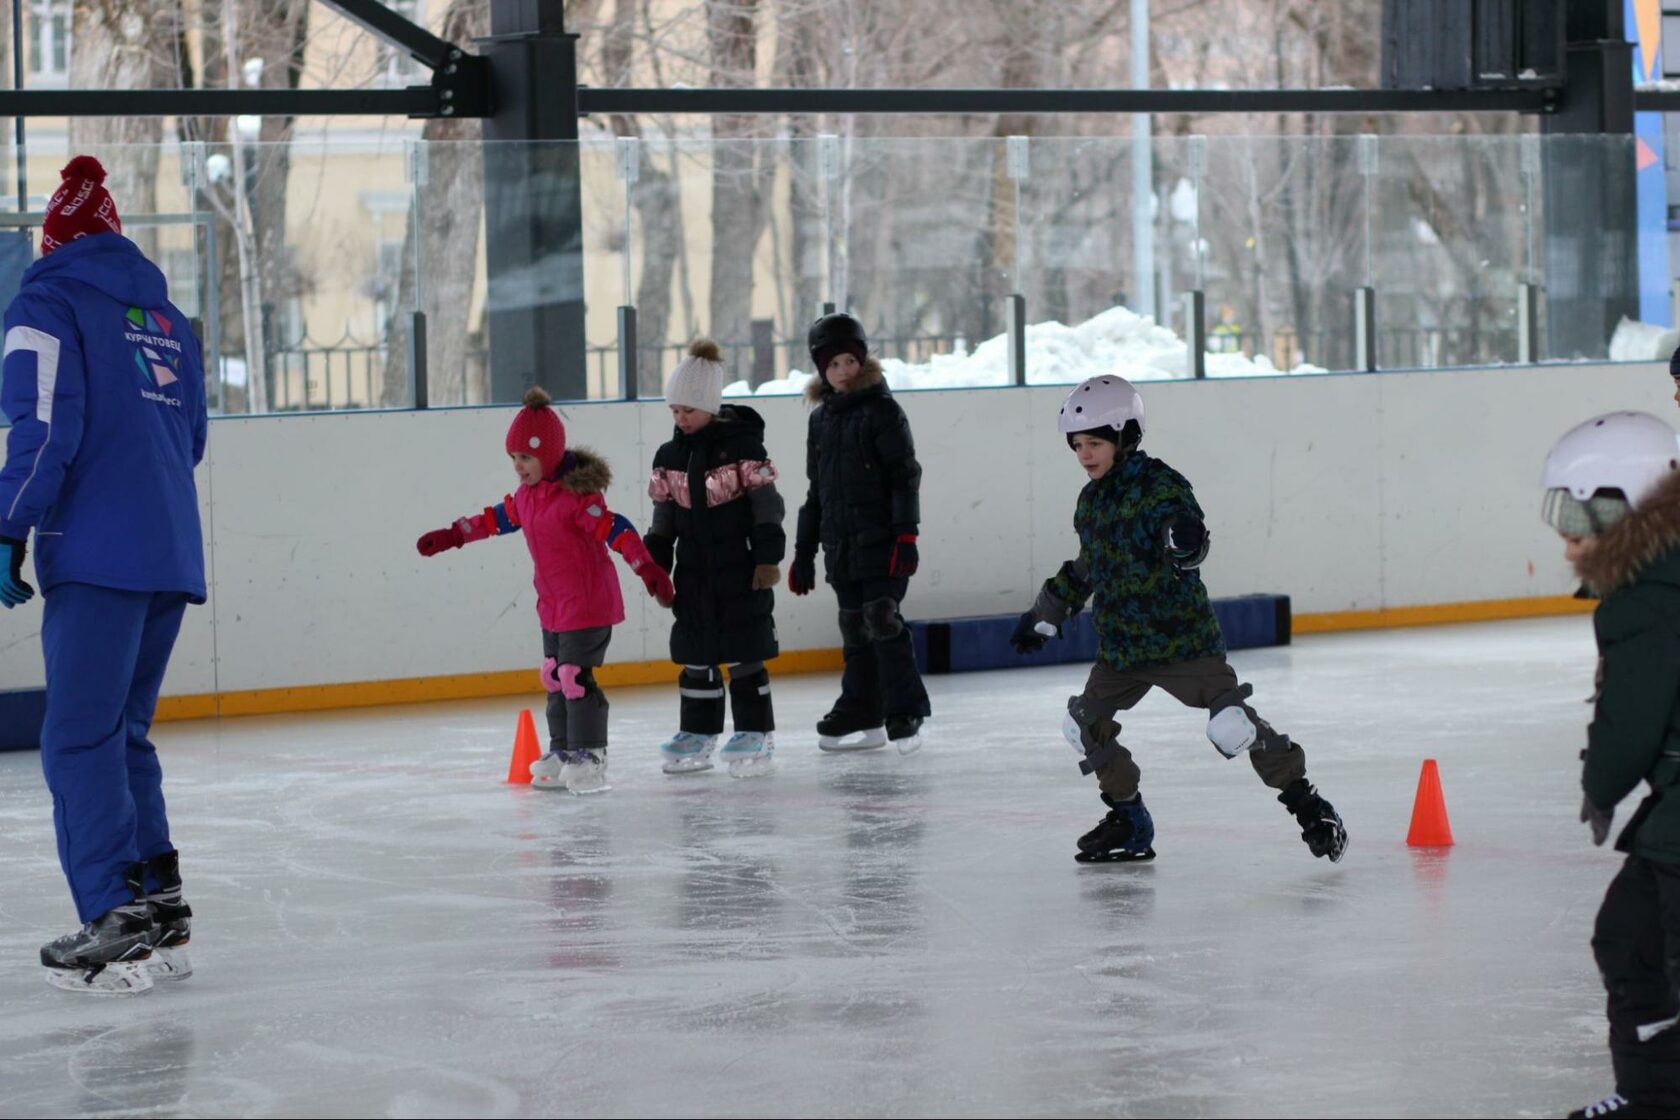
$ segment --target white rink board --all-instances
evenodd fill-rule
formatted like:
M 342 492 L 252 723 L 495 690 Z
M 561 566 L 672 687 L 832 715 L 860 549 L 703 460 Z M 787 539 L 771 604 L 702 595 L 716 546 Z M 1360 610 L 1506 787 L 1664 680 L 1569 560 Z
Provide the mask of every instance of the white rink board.
M 1145 447 L 1188 475 L 1209 518 L 1214 548 L 1203 571 L 1214 594 L 1288 593 L 1298 613 L 1566 594 L 1572 587 L 1554 539 L 1539 521 L 1538 471 L 1546 449 L 1568 427 L 1597 412 L 1637 407 L 1669 418 L 1668 381 L 1657 364 L 1537 367 L 1162 383 L 1144 386 L 1149 421 Z M 529 557 L 520 539 L 501 539 L 423 561 L 412 549 L 417 535 L 498 500 L 516 483 L 501 447 L 511 407 L 432 411 L 218 419 L 211 426 L 211 458 L 199 476 L 214 580 L 211 605 L 192 611 L 164 691 L 171 695 L 514 670 L 540 661 Z M 1054 425 L 1064 387 L 904 392 L 923 467 L 921 572 L 911 585 L 906 616 L 933 618 L 1022 610 L 1039 583 L 1075 552 L 1070 513 L 1083 480 Z M 650 514 L 644 483 L 653 452 L 671 431 L 663 401 L 566 405 L 569 439 L 603 453 L 615 469 L 609 503 L 645 530 Z M 751 401 L 767 418 L 769 450 L 783 473 L 790 541 L 803 495 L 805 406 L 798 398 L 768 397 Z M 609 650 L 613 661 L 659 660 L 667 654 L 667 618 L 620 564 L 628 616 Z M 784 650 L 836 646 L 833 597 L 821 589 L 803 600 L 778 591 L 777 624 Z M 0 638 L 0 688 L 40 686 L 39 605 L 6 616 Z

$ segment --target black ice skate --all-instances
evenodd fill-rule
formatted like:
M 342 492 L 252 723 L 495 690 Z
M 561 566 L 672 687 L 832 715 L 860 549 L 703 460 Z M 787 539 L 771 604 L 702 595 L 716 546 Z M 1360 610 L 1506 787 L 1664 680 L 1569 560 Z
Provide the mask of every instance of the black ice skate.
M 39 955 L 49 984 L 64 990 L 106 995 L 134 995 L 149 992 L 154 984 L 143 962 L 150 957 L 153 926 L 148 904 L 143 900 L 143 864 L 133 863 L 126 875 L 134 900 L 118 906 L 76 932 L 60 937 L 42 948 Z
M 192 975 L 192 965 L 186 948 L 190 940 L 192 910 L 183 900 L 178 851 L 169 851 L 148 861 L 146 865 L 157 887 L 144 897 L 154 926 L 150 942 L 152 953 L 146 969 L 155 980 L 184 980 Z
M 1661 1118 L 1680 1118 L 1680 1109 L 1669 1108 L 1631 1100 L 1619 1093 L 1614 1093 L 1600 1101 L 1569 1113 L 1570 1120 L 1590 1120 L 1601 1117 L 1612 1117 L 1618 1120 L 1657 1120 Z
M 1152 819 L 1139 794 L 1132 801 L 1116 802 L 1104 795 L 1104 801 L 1110 805 L 1110 810 L 1099 824 L 1076 842 L 1080 850 L 1074 858 L 1083 863 L 1147 861 L 1156 858 L 1152 843 L 1154 831 Z
M 880 719 L 860 716 L 855 713 L 844 711 L 837 706 L 817 722 L 820 749 L 827 751 L 851 751 L 879 749 L 887 744 L 887 734 Z
M 1277 798 L 1302 826 L 1302 837 L 1315 857 L 1327 857 L 1334 863 L 1342 860 L 1348 845 L 1348 836 L 1342 820 L 1332 805 L 1320 795 L 1304 777 L 1292 783 Z
M 885 723 L 885 735 L 902 755 L 907 755 L 917 750 L 922 744 L 919 729 L 923 721 L 921 716 L 890 716 Z

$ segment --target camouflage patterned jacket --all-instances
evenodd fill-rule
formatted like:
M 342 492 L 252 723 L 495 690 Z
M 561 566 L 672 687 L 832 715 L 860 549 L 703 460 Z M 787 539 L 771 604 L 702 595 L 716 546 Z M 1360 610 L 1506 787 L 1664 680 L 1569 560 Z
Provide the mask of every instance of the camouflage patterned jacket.
M 1039 597 L 1039 610 L 1054 620 L 1076 614 L 1095 592 L 1094 619 L 1099 641 L 1098 661 L 1116 670 L 1182 662 L 1225 653 L 1223 638 L 1199 572 L 1179 569 L 1169 559 L 1165 542 L 1167 529 L 1178 516 L 1189 515 L 1200 521 L 1203 515 L 1188 481 L 1165 463 L 1134 449 L 1101 478 L 1088 483 L 1079 496 L 1074 521 L 1081 545 L 1079 558 L 1063 565 L 1058 575 L 1047 581 Z

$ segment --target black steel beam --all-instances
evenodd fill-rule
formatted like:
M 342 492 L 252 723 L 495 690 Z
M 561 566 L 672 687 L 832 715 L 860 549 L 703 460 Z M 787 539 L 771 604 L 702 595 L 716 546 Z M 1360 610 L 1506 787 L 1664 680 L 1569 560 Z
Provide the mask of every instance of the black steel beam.
M 320 0 L 323 4 L 365 29 L 392 47 L 402 51 L 433 70 L 438 69 L 458 48 L 405 18 L 376 0 Z
M 39 117 L 140 116 L 232 116 L 381 115 L 438 116 L 438 92 L 431 87 L 415 86 L 402 89 L 235 89 L 0 90 L 0 116 Z
M 1636 88 L 1633 93 L 1633 101 L 1635 112 L 1662 112 L 1669 113 L 1680 112 L 1680 91 L 1658 90 L 1641 90 Z
M 935 114 L 1296 113 L 1551 112 L 1557 93 L 1551 88 L 1446 91 L 1428 90 L 1247 90 L 1243 91 L 1099 89 L 747 89 L 719 88 L 667 89 L 579 87 L 579 111 L 584 114 L 672 113 L 677 114 L 814 114 L 818 113 Z

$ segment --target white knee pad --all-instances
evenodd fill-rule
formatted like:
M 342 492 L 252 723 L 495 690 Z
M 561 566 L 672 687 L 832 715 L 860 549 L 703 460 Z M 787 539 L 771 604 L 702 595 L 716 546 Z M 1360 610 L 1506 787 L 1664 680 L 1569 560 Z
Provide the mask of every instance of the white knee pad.
M 1227 758 L 1233 758 L 1239 754 L 1254 747 L 1259 740 L 1259 729 L 1244 706 L 1237 704 L 1222 709 L 1210 718 L 1208 726 L 1209 739 L 1219 752 Z

